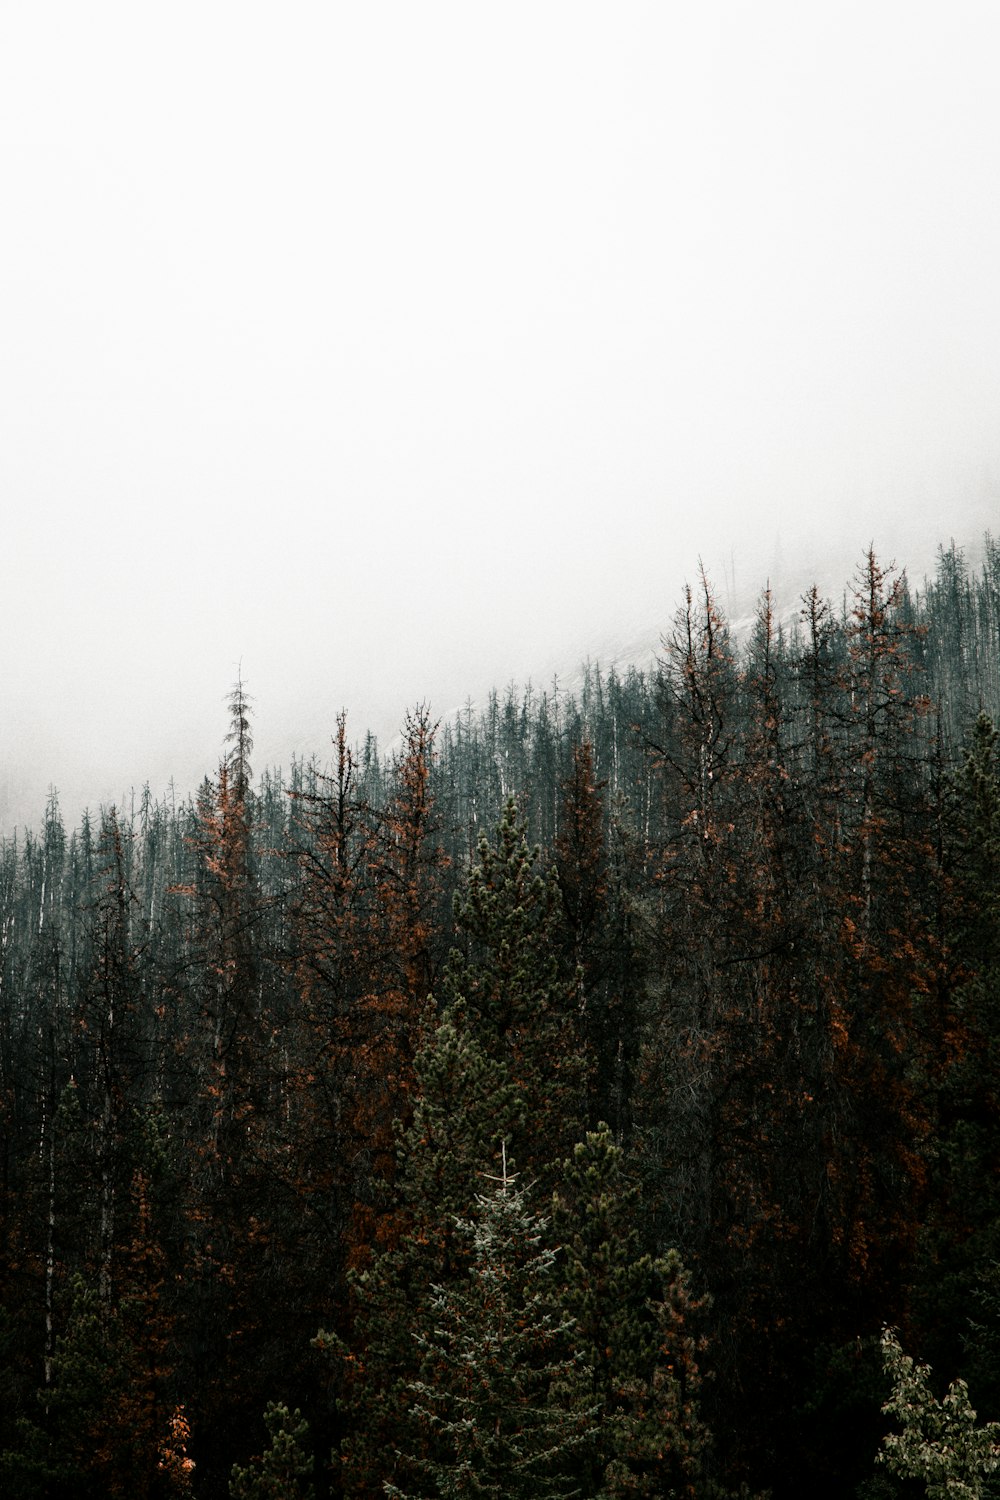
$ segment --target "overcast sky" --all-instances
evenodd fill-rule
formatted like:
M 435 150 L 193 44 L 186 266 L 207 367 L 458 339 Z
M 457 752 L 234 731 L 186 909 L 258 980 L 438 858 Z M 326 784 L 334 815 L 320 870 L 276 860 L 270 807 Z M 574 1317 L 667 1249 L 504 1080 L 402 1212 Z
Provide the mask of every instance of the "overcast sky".
M 187 789 L 216 762 L 227 721 L 222 699 L 240 664 L 256 703 L 260 760 L 324 747 L 342 704 L 355 731 L 391 732 L 418 698 L 445 714 L 468 695 L 600 648 L 600 641 L 667 623 L 699 554 L 721 586 L 732 564 L 743 587 L 804 567 L 838 576 L 868 543 L 912 563 L 949 534 L 967 541 L 1000 519 L 1000 11 L 989 3 L 748 3 L 424 0 L 298 3 L 0 0 L 0 826 L 36 813 L 50 782 L 61 787 L 70 817 L 146 779 Z

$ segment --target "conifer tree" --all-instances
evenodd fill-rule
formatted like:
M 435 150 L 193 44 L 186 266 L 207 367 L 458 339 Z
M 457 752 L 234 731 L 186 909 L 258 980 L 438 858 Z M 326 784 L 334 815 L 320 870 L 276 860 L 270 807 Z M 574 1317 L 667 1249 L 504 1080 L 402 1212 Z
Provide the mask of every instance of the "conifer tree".
M 904 903 L 909 893 L 905 882 L 913 877 L 913 854 L 925 852 L 916 847 L 908 826 L 919 808 L 922 781 L 913 740 L 917 717 L 926 710 L 927 699 L 913 691 L 914 645 L 921 631 L 907 618 L 905 576 L 880 564 L 870 547 L 855 577 L 852 606 L 846 632 L 850 751 L 850 773 L 845 786 L 848 813 L 854 913 L 853 924 L 861 945 L 898 920 L 897 901 Z
M 99 885 L 87 943 L 87 962 L 77 1014 L 82 1043 L 80 1050 L 82 1104 L 88 1115 L 93 1139 L 95 1209 L 100 1290 L 106 1304 L 112 1300 L 116 1253 L 121 1239 L 128 1240 L 118 1223 L 132 1175 L 138 1166 L 141 1147 L 137 1129 L 144 1101 L 141 964 L 145 938 L 130 877 L 130 841 L 124 834 L 114 806 L 103 815 L 99 849 Z
M 370 1155 L 361 1117 L 365 1108 L 363 1076 L 353 1068 L 355 1055 L 362 1058 L 372 1022 L 365 1005 L 373 954 L 366 886 L 373 845 L 370 810 L 360 788 L 357 761 L 347 737 L 346 713 L 337 717 L 334 769 L 293 792 L 298 828 L 294 857 L 299 870 L 293 896 L 292 961 L 300 999 L 292 1029 L 294 1065 L 290 1076 L 291 1109 L 296 1129 L 298 1153 L 312 1162 L 303 1211 L 322 1216 L 338 1241 L 345 1234 L 355 1203 L 368 1189 L 357 1180 L 360 1171 L 368 1180 Z
M 683 1233 L 685 1248 L 703 1254 L 714 1240 L 717 1102 L 724 1056 L 717 1037 L 729 1001 L 729 972 L 721 964 L 729 949 L 733 900 L 738 893 L 734 863 L 736 821 L 734 752 L 736 675 L 729 633 L 704 574 L 699 605 L 689 588 L 675 620 L 657 682 L 658 721 L 645 735 L 648 756 L 657 781 L 660 842 L 646 851 L 656 881 L 647 881 L 643 912 L 648 995 L 636 1114 L 650 1173 L 658 1185 L 645 1199 L 657 1243 L 677 1243 Z
M 350 1062 L 357 1098 L 352 1125 L 369 1166 L 368 1180 L 359 1182 L 348 1240 L 348 1264 L 360 1264 L 368 1246 L 386 1231 L 376 1201 L 395 1171 L 395 1122 L 408 1120 L 414 1086 L 414 1060 L 440 958 L 442 878 L 449 862 L 440 843 L 440 829 L 430 785 L 435 730 L 424 708 L 407 717 L 404 748 L 393 764 L 387 804 L 374 817 L 366 871 L 371 903 L 367 931 L 369 973 L 355 1016 Z
M 183 1377 L 199 1440 L 199 1487 L 223 1491 L 232 1461 L 228 1429 L 246 1405 L 259 1409 L 276 1379 L 290 1376 L 288 1353 L 277 1351 L 279 1297 L 284 1282 L 275 1252 L 277 1197 L 272 1191 L 271 1092 L 280 1082 L 271 1064 L 278 1019 L 275 1014 L 276 969 L 264 947 L 264 905 L 259 875 L 249 698 L 240 679 L 229 696 L 230 725 L 216 779 L 202 786 L 191 843 L 193 878 L 172 891 L 184 904 L 188 925 L 186 949 L 180 954 L 176 984 L 180 1008 L 188 1024 L 180 1040 L 193 1101 L 187 1105 L 185 1281 L 184 1317 L 189 1336 Z
M 586 739 L 573 746 L 571 774 L 563 781 L 558 834 L 554 844 L 555 868 L 562 906 L 562 926 L 568 967 L 575 973 L 577 988 L 577 1024 L 586 1063 L 587 1123 L 592 1127 L 607 1119 L 619 1140 L 630 1130 L 632 1094 L 638 1049 L 639 975 L 634 953 L 627 883 L 630 872 L 621 858 L 609 857 L 605 802 L 607 781 L 596 777 L 593 746 Z M 617 855 L 621 852 L 624 829 L 615 825 L 609 830 Z
M 884 1283 L 900 1284 L 911 1268 L 926 1176 L 924 1145 L 929 1126 L 929 1099 L 915 1088 L 919 1055 L 916 997 L 932 989 L 939 973 L 940 943 L 929 916 L 934 903 L 931 809 L 919 751 L 926 704 L 914 659 L 915 626 L 908 617 L 905 578 L 880 564 L 870 548 L 858 570 L 846 629 L 845 706 L 849 771 L 844 788 L 844 836 L 837 861 L 834 918 L 838 924 L 841 958 L 831 983 L 827 1014 L 830 1036 L 825 1126 L 831 1149 L 827 1165 L 829 1235 L 838 1252 L 839 1268 L 856 1301 L 856 1318 L 868 1327 L 884 1311 Z
M 582 1474 L 584 1494 L 657 1497 L 688 1493 L 699 1477 L 709 1434 L 698 1412 L 699 1371 L 694 1323 L 703 1308 L 690 1294 L 687 1275 L 675 1250 L 657 1258 L 641 1253 L 638 1243 L 637 1190 L 625 1180 L 623 1151 L 614 1144 L 606 1124 L 586 1135 L 564 1167 L 553 1201 L 553 1232 L 560 1245 L 561 1304 L 575 1321 L 574 1346 L 589 1377 L 589 1395 L 595 1406 L 596 1419 Z
M 597 1404 L 584 1400 L 588 1376 L 573 1350 L 574 1320 L 559 1308 L 555 1287 L 556 1252 L 548 1241 L 549 1221 L 530 1212 L 526 1193 L 515 1185 L 505 1160 L 495 1191 L 477 1196 L 475 1217 L 460 1225 L 471 1241 L 468 1275 L 432 1288 L 423 1326 L 415 1331 L 420 1357 L 419 1374 L 407 1384 L 411 1426 L 424 1439 L 417 1450 L 400 1454 L 402 1473 L 413 1472 L 413 1480 L 386 1484 L 386 1494 L 404 1500 L 428 1496 L 483 1500 L 553 1500 L 578 1494 L 579 1456 L 591 1438 Z
M 559 893 L 554 873 L 539 869 L 540 849 L 530 849 L 513 799 L 507 800 L 492 843 L 485 835 L 480 839 L 478 863 L 471 868 L 465 890 L 455 894 L 455 919 L 465 951 L 453 951 L 439 987 L 447 1005 L 461 999 L 483 1049 L 507 1066 L 511 1082 L 521 1091 L 529 1135 L 514 1141 L 525 1170 L 543 1176 L 572 1144 L 584 1111 L 585 1062 L 574 977 L 564 977 L 559 968 Z
M 958 1369 L 971 1381 L 977 1400 L 993 1408 L 1000 1404 L 1000 1361 L 995 1350 L 1000 1328 L 995 1291 L 1000 1249 L 1000 1029 L 1000 763 L 997 733 L 989 716 L 981 713 L 973 725 L 964 761 L 952 781 L 946 855 L 951 879 L 948 923 L 955 982 L 941 1003 L 924 1005 L 927 1054 L 943 1058 L 943 1067 L 928 1072 L 927 1088 L 935 1100 L 937 1119 L 931 1170 L 930 1208 L 922 1228 L 920 1268 L 913 1295 L 924 1343 L 934 1364 Z
M 56 1339 L 51 1382 L 44 1392 L 41 1424 L 49 1437 L 48 1496 L 55 1500 L 94 1496 L 96 1500 L 160 1500 L 178 1492 L 177 1477 L 164 1467 L 163 1456 L 174 1439 L 171 1409 L 163 1398 L 162 1370 L 148 1363 L 158 1341 L 162 1352 L 163 1327 L 154 1311 L 154 1325 L 146 1328 L 142 1316 L 153 1308 L 149 1288 L 137 1287 L 135 1296 L 109 1307 L 99 1287 L 77 1274 L 70 1281 L 63 1330 Z
M 401 1133 L 397 1178 L 397 1227 L 388 1244 L 374 1254 L 369 1265 L 351 1276 L 352 1326 L 345 1340 L 323 1332 L 316 1341 L 333 1356 L 337 1373 L 337 1401 L 347 1428 L 338 1459 L 340 1480 L 346 1495 L 371 1496 L 395 1473 L 397 1451 L 409 1429 L 405 1384 L 416 1375 L 418 1352 L 414 1333 L 424 1326 L 432 1285 L 447 1285 L 466 1274 L 469 1253 L 468 1236 L 462 1225 L 475 1199 L 480 1163 L 491 1158 L 507 1134 L 522 1122 L 522 1102 L 502 1063 L 487 1056 L 478 1044 L 461 1005 L 454 1006 L 432 1027 L 415 1059 L 417 1100 L 412 1121 Z M 419 1447 L 419 1436 L 412 1437 L 413 1452 Z
M 281 1403 L 269 1403 L 264 1415 L 264 1421 L 271 1441 L 269 1448 L 244 1468 L 234 1464 L 229 1483 L 230 1500 L 313 1500 L 314 1488 L 311 1480 L 312 1462 L 305 1448 L 308 1432 L 308 1424 L 297 1408 L 292 1412 Z

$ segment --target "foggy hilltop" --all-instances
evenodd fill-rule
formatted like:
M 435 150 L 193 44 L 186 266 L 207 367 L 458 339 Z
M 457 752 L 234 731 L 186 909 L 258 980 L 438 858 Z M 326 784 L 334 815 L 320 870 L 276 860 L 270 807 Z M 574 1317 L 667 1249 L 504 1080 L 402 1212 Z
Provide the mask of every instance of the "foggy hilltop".
M 398 664 L 372 656 L 362 633 L 339 652 L 336 672 L 317 663 L 315 684 L 304 688 L 298 665 L 287 674 L 266 652 L 259 675 L 247 656 L 230 663 L 230 682 L 242 675 L 254 706 L 258 766 L 287 774 L 295 762 L 328 766 L 336 716 L 345 709 L 351 741 L 390 756 L 399 747 L 405 714 L 418 704 L 429 705 L 433 718 L 447 724 L 466 712 L 481 713 L 492 694 L 578 694 L 586 670 L 654 673 L 686 585 L 698 592 L 702 570 L 738 648 L 746 643 L 764 588 L 772 590 L 776 618 L 787 633 L 796 626 L 805 593 L 814 585 L 840 611 L 868 542 L 852 553 L 844 542 L 834 541 L 792 561 L 775 541 L 765 571 L 754 579 L 732 550 L 712 567 L 700 560 L 656 617 L 641 596 L 598 597 L 593 616 L 619 619 L 617 628 L 588 629 L 579 610 L 572 617 L 575 634 L 555 631 L 556 647 L 531 631 L 523 638 L 491 640 L 488 620 L 479 624 L 483 646 L 479 665 L 463 639 L 458 662 L 435 663 L 433 652 L 410 662 L 411 686 L 402 686 Z M 191 664 L 191 685 L 186 689 L 180 667 L 173 682 L 125 684 L 110 675 L 91 711 L 91 729 L 63 720 L 55 703 L 30 749 L 14 715 L 8 717 L 2 732 L 3 757 L 0 766 L 0 834 L 39 827 L 48 798 L 55 792 L 64 819 L 74 827 L 85 807 L 94 815 L 113 802 L 122 813 L 135 807 L 145 793 L 176 804 L 187 799 L 217 766 L 225 720 L 226 685 L 206 683 L 203 665 Z M 906 574 L 910 590 L 919 595 L 934 574 L 941 549 L 957 546 L 972 574 L 983 564 L 982 530 L 960 545 L 952 535 L 935 542 L 910 536 L 906 554 L 876 551 L 880 560 Z M 511 648 L 510 660 L 484 679 L 482 661 L 501 663 L 505 643 Z M 1000 491 L 970 514 L 1000 511 Z
M 825 10 L 793 4 L 509 7 L 501 14 L 444 1 L 379 10 L 305 2 L 287 27 L 222 0 L 210 10 L 180 0 L 166 21 L 107 0 L 79 9 L 55 1 L 0 13 L 0 183 L 4 201 L 0 485 L 5 520 L 0 575 L 0 824 L 34 824 L 53 784 L 70 819 L 143 786 L 184 797 L 214 765 L 226 688 L 242 669 L 255 697 L 260 765 L 325 754 L 338 711 L 347 706 L 353 733 L 393 743 L 408 705 L 427 700 L 441 716 L 506 684 L 572 676 L 582 661 L 648 654 L 702 560 L 727 614 L 744 618 L 767 578 L 784 600 L 813 582 L 837 598 L 869 541 L 919 583 L 938 540 L 976 541 L 1000 511 L 1000 217 L 995 206 L 1000 126 L 991 7 L 870 7 Z

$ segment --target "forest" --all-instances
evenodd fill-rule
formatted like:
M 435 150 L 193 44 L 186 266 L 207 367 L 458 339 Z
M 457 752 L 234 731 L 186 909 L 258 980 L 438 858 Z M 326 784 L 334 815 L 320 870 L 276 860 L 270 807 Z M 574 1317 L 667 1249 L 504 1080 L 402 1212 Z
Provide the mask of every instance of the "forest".
M 781 616 L 766 589 L 749 630 L 731 629 L 705 576 L 684 593 L 651 671 L 584 669 L 573 688 L 511 689 L 440 723 L 418 703 L 391 755 L 337 717 L 328 760 L 254 773 L 252 698 L 238 681 L 221 712 L 215 770 L 189 798 L 137 796 L 66 828 L 54 791 L 36 828 L 0 843 L 0 1493 L 12 1500 L 521 1497 L 864 1497 L 987 1494 L 1000 1448 L 1000 1168 L 1000 544 L 987 535 L 972 564 L 952 543 L 919 589 L 869 548 L 837 602 L 813 589 Z

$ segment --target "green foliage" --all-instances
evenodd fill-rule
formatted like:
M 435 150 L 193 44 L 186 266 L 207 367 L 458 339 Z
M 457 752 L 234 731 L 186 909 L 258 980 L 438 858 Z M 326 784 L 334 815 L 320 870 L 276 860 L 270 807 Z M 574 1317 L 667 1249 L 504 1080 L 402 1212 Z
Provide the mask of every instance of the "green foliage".
M 365 1269 L 353 1272 L 350 1283 L 354 1318 L 350 1344 L 324 1333 L 317 1343 L 333 1356 L 339 1377 L 338 1403 L 349 1429 L 340 1451 L 341 1480 L 349 1494 L 367 1494 L 392 1471 L 396 1447 L 405 1442 L 408 1425 L 406 1384 L 416 1373 L 419 1357 L 414 1333 L 424 1326 L 432 1286 L 466 1273 L 470 1240 L 463 1221 L 474 1202 L 482 1162 L 493 1159 L 504 1137 L 523 1119 L 523 1104 L 502 1063 L 486 1055 L 473 1033 L 464 1006 L 459 1000 L 441 1018 L 416 1054 L 414 1069 L 418 1093 L 413 1119 L 401 1137 L 396 1185 L 400 1205 L 396 1239 L 380 1250 Z
M 447 1005 L 462 1000 L 481 1046 L 491 1058 L 504 1063 L 522 1098 L 527 1129 L 513 1134 L 515 1153 L 525 1168 L 542 1177 L 569 1147 L 583 1112 L 585 1088 L 583 1050 L 577 1027 L 575 980 L 559 973 L 559 892 L 554 874 L 541 872 L 539 848 L 530 848 L 513 798 L 507 800 L 492 843 L 485 835 L 480 839 L 477 862 L 470 870 L 465 891 L 455 894 L 455 920 L 467 952 L 453 952 L 443 979 L 443 995 Z
M 312 1500 L 314 1489 L 311 1479 L 312 1461 L 305 1447 L 308 1436 L 308 1424 L 297 1407 L 292 1413 L 282 1404 L 270 1402 L 263 1416 L 271 1440 L 269 1448 L 246 1467 L 233 1466 L 229 1486 L 230 1500 Z
M 592 1483 L 609 1496 L 663 1496 L 688 1492 L 697 1477 L 710 1437 L 696 1407 L 700 1378 L 691 1321 L 704 1308 L 691 1297 L 686 1273 L 676 1250 L 658 1259 L 640 1252 L 637 1233 L 637 1191 L 624 1180 L 624 1152 L 614 1144 L 606 1124 L 580 1142 L 565 1165 L 553 1205 L 555 1231 L 561 1243 L 562 1302 L 576 1324 L 576 1348 L 589 1374 L 598 1419 L 588 1457 Z
M 923 1004 L 928 1053 L 940 1060 L 931 1078 L 938 1118 L 931 1162 L 931 1202 L 923 1224 L 913 1304 L 923 1346 L 934 1364 L 955 1369 L 970 1380 L 977 1402 L 995 1410 L 1000 1400 L 1000 1360 L 997 1356 L 996 1266 L 1000 1256 L 1000 869 L 1000 769 L 997 758 L 997 733 L 989 716 L 980 713 L 972 728 L 962 765 L 947 784 L 945 853 L 949 872 L 947 923 L 951 985 L 942 998 L 933 993 Z M 981 1326 L 974 1340 L 967 1337 L 972 1320 Z
M 959 940 L 969 956 L 985 967 L 1000 964 L 1000 762 L 998 758 L 998 732 L 988 714 L 981 712 L 974 723 L 964 761 L 956 780 L 958 800 L 957 828 L 959 844 L 958 880 L 965 899 Z
M 524 1102 L 503 1061 L 486 1051 L 475 1034 L 464 1002 L 460 998 L 445 1011 L 415 1058 L 414 1069 L 418 1092 L 412 1122 L 403 1134 L 400 1151 L 399 1188 L 402 1201 L 414 1213 L 441 1222 L 454 1214 L 465 1214 L 473 1201 L 481 1163 L 495 1158 L 503 1143 L 524 1126 Z
M 97 1289 L 79 1275 L 73 1277 L 63 1302 L 63 1332 L 56 1337 L 49 1384 L 38 1393 L 33 1413 L 18 1415 L 0 1459 L 3 1494 L 19 1500 L 89 1500 L 107 1500 L 166 1495 L 169 1491 L 158 1460 L 160 1456 L 141 1392 L 137 1394 L 134 1349 L 125 1317 L 103 1301 Z
M 64 1469 L 53 1455 L 49 1441 L 41 1427 L 26 1417 L 22 1416 L 15 1419 L 7 1433 L 5 1445 L 0 1452 L 0 1491 L 7 1500 L 46 1500 L 60 1484 L 70 1482 L 72 1474 Z
M 97 1290 L 77 1275 L 70 1285 L 70 1304 L 63 1334 L 57 1338 L 52 1363 L 52 1381 L 45 1398 L 47 1423 L 57 1451 L 65 1455 L 65 1467 L 77 1471 L 81 1494 L 99 1493 L 111 1476 L 134 1470 L 133 1455 L 122 1450 L 127 1440 L 116 1419 L 124 1391 L 123 1379 L 125 1360 L 117 1319 L 103 1306 Z
M 900 1477 L 923 1480 L 929 1500 L 981 1500 L 985 1478 L 1000 1466 L 1000 1422 L 977 1424 L 965 1381 L 957 1379 L 939 1401 L 930 1386 L 930 1366 L 919 1364 L 904 1353 L 893 1330 L 885 1329 L 882 1338 L 883 1359 L 892 1383 L 892 1393 L 881 1409 L 899 1422 L 902 1431 L 886 1435 L 878 1460 Z
M 597 1404 L 587 1400 L 588 1373 L 573 1350 L 574 1320 L 559 1308 L 555 1282 L 556 1251 L 547 1243 L 549 1221 L 530 1212 L 525 1194 L 508 1179 L 505 1165 L 503 1178 L 495 1192 L 478 1197 L 476 1216 L 466 1226 L 472 1241 L 468 1276 L 433 1288 L 424 1327 L 416 1335 L 421 1356 L 419 1374 L 407 1386 L 415 1431 L 424 1439 L 417 1450 L 401 1454 L 402 1484 L 386 1484 L 386 1493 L 400 1500 L 436 1495 L 448 1500 L 557 1500 L 578 1493 L 576 1477 L 580 1454 L 592 1439 Z

